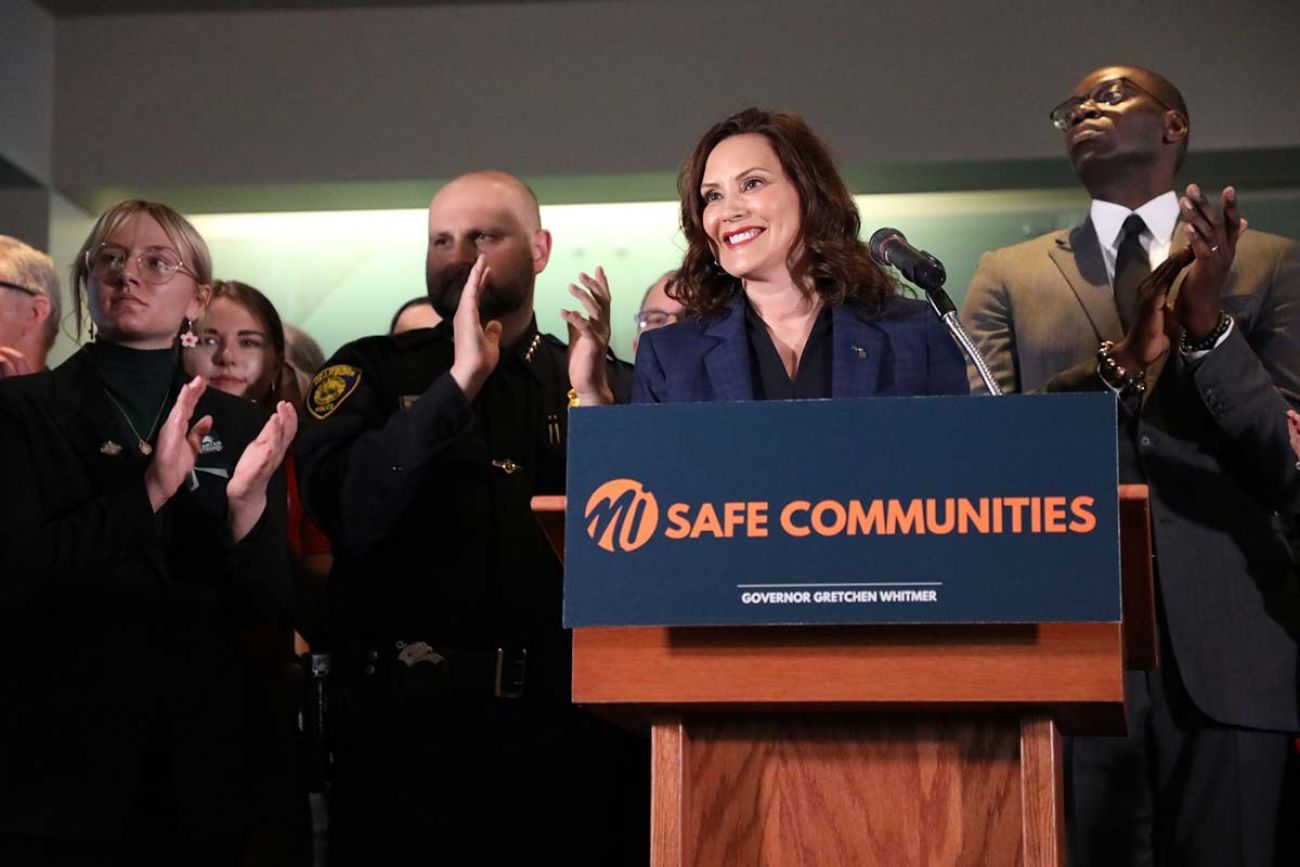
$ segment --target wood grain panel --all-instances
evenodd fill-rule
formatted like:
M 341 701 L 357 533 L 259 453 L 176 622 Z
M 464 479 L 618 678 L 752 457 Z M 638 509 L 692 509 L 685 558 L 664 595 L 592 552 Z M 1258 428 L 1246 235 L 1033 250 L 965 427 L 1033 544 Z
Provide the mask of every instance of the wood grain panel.
M 1045 624 L 1020 626 L 746 627 L 678 629 L 653 627 L 579 629 L 574 631 L 573 698 L 578 703 L 688 704 L 931 703 L 1122 703 L 1122 641 L 1120 624 Z
M 1123 622 L 1125 629 L 1125 668 L 1137 670 L 1153 669 L 1158 666 L 1158 635 L 1155 622 L 1155 608 L 1149 492 L 1147 485 L 1121 485 L 1119 489 L 1120 505 Z
M 1022 844 L 1019 726 L 1014 718 L 926 720 L 918 717 L 776 717 L 757 720 L 738 718 L 687 718 L 682 760 L 693 806 L 683 822 L 683 864 L 700 865 L 964 865 L 1015 864 Z
M 540 495 L 532 497 L 531 504 L 533 512 L 552 548 L 563 563 L 564 557 L 564 542 L 566 497 L 562 495 Z
M 651 807 L 651 864 L 655 867 L 681 867 L 684 863 L 682 856 L 682 819 L 684 815 L 684 767 L 682 759 L 685 730 L 681 716 L 667 715 L 653 720 L 651 734 L 652 754 L 651 777 L 652 792 Z
M 1065 860 L 1062 738 L 1056 723 L 1046 715 L 1023 718 L 1021 726 L 1021 776 L 1024 843 L 1024 867 L 1064 867 Z

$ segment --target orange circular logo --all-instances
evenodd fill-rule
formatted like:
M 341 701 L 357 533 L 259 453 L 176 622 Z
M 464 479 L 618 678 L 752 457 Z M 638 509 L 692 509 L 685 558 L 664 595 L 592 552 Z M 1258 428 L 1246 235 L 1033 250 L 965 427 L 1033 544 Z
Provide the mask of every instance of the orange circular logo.
M 656 498 L 637 481 L 629 479 L 615 479 L 602 484 L 588 499 L 584 513 L 588 535 L 604 550 L 611 552 L 616 550 L 631 551 L 643 546 L 651 537 L 656 529 L 659 511 Z

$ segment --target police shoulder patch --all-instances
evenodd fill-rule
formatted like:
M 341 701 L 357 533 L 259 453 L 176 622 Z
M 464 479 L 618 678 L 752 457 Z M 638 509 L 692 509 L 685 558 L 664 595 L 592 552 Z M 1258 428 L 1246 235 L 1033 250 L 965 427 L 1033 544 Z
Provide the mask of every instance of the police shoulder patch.
M 309 413 L 318 420 L 324 420 L 330 416 L 356 388 L 360 381 L 363 372 L 349 365 L 331 365 L 320 370 L 313 379 L 306 402 Z

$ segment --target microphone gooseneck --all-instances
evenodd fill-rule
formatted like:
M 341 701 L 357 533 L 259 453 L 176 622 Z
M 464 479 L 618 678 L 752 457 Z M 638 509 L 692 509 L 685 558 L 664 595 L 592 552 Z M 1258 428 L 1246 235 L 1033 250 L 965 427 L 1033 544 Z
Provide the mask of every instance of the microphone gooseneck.
M 1002 392 L 982 356 L 958 320 L 956 308 L 943 287 L 946 280 L 946 269 L 936 257 L 911 245 L 901 231 L 886 227 L 877 230 L 868 241 L 870 256 L 883 267 L 894 267 L 909 281 L 923 290 L 936 314 L 946 326 L 953 338 L 973 364 L 991 395 L 1000 396 Z

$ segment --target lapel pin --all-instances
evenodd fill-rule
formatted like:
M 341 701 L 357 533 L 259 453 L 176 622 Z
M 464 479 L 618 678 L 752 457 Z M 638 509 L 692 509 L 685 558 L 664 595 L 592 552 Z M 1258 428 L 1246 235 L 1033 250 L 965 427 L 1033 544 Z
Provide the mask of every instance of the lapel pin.
M 853 345 L 849 348 L 861 359 L 865 359 L 869 356 L 867 350 L 859 346 Z
M 123 450 L 122 446 L 111 440 L 105 442 L 101 445 L 99 450 L 102 454 L 110 456 L 117 456 L 121 454 Z

